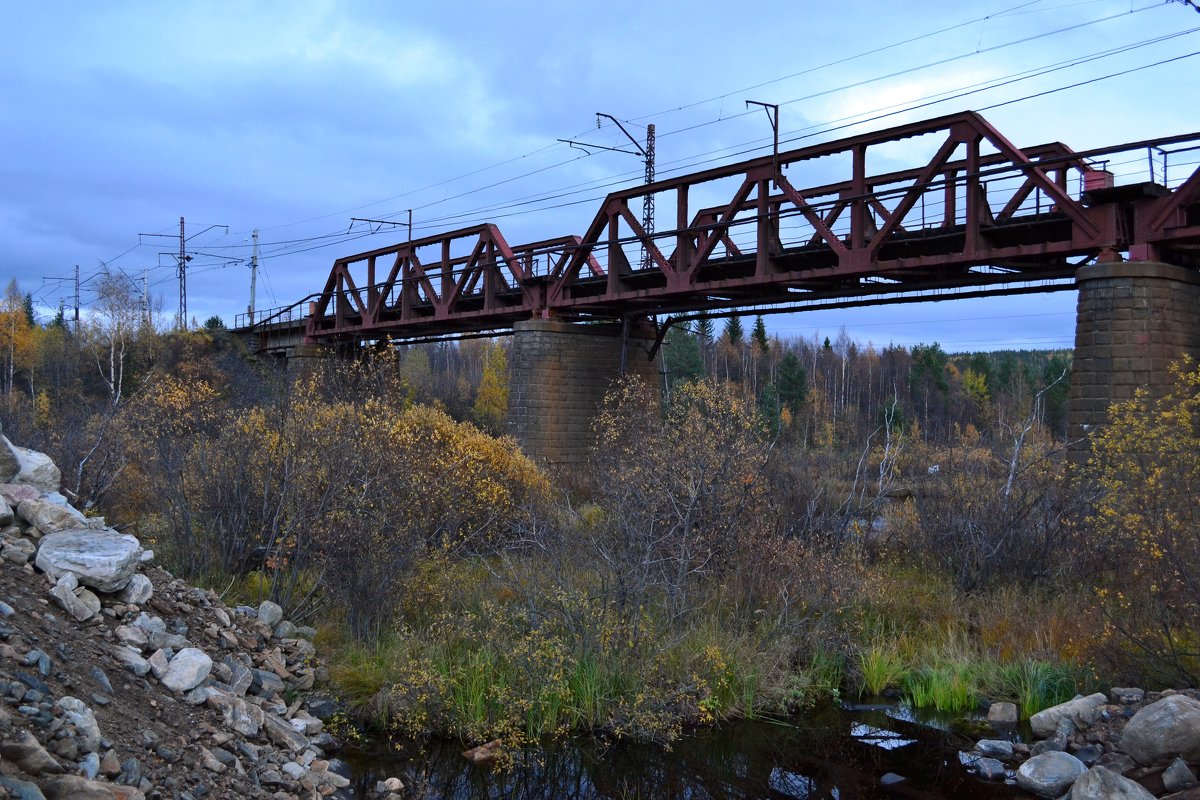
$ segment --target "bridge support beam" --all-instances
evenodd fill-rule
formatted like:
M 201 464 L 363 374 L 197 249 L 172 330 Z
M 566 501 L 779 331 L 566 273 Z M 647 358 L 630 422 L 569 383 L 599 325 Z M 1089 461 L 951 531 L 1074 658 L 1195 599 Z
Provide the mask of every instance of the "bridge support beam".
M 1098 264 L 1080 268 L 1076 274 L 1078 289 L 1077 319 L 1068 426 L 1073 450 L 1078 457 L 1086 457 L 1088 432 L 1105 423 L 1110 403 L 1131 398 L 1137 388 L 1146 388 L 1152 395 L 1161 393 L 1171 384 L 1170 365 L 1186 354 L 1200 357 L 1200 272 L 1158 262 L 1123 262 Z
M 604 396 L 625 367 L 625 374 L 637 376 L 655 386 L 661 379 L 658 359 L 650 360 L 647 355 L 654 340 L 653 331 L 648 324 L 631 324 L 625 338 L 620 324 L 577 324 L 558 321 L 533 320 L 516 323 L 510 358 L 510 383 L 507 428 L 528 455 L 548 466 L 577 467 L 586 463 L 593 441 L 592 425 Z

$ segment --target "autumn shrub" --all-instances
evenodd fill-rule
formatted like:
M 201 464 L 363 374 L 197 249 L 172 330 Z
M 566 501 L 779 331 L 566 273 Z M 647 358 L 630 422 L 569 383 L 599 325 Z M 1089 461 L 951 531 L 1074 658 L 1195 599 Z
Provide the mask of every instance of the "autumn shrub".
M 1030 585 L 1063 576 L 1070 566 L 1077 521 L 1084 508 L 1084 497 L 1069 472 L 1065 450 L 1045 429 L 1032 423 L 1028 427 L 989 442 L 974 430 L 959 431 L 952 445 L 926 447 L 914 469 L 923 469 L 914 505 L 918 517 L 913 537 L 906 542 L 915 552 L 949 576 L 957 587 L 968 592 L 1013 583 Z
M 208 381 L 165 376 L 138 400 L 138 438 L 142 450 L 139 459 L 154 486 L 159 508 L 147 520 L 147 531 L 170 565 L 186 576 L 214 581 L 256 569 L 269 578 L 270 594 L 297 619 L 312 611 L 317 600 L 331 601 L 345 611 L 347 623 L 360 638 L 380 636 L 393 611 L 396 588 L 427 549 L 477 549 L 501 542 L 524 507 L 546 491 L 546 480 L 511 440 L 492 437 L 437 410 L 407 403 L 387 365 L 339 365 L 296 381 L 273 401 L 240 406 L 226 401 Z
M 1200 368 L 1190 361 L 1173 366 L 1174 385 L 1157 400 L 1141 389 L 1133 399 L 1112 405 L 1107 424 L 1093 436 L 1089 468 L 1102 493 L 1089 520 L 1100 583 L 1097 590 L 1099 606 L 1105 614 L 1111 666 L 1117 673 L 1163 685 L 1195 685 L 1200 678 L 1200 536 L 1200 510 L 1197 506 L 1197 488 L 1200 484 Z

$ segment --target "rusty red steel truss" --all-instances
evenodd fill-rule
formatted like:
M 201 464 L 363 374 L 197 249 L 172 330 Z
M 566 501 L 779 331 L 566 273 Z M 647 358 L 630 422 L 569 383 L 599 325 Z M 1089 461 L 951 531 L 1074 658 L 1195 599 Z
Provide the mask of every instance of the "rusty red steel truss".
M 722 311 L 753 306 L 798 307 L 819 301 L 890 302 L 914 291 L 978 289 L 982 294 L 1027 291 L 1038 282 L 1069 280 L 1079 264 L 1122 257 L 1166 260 L 1186 266 L 1200 266 L 1200 168 L 1172 190 L 1151 180 L 1117 187 L 1103 165 L 1116 154 L 1200 139 L 1197 133 L 1076 154 L 1060 143 L 1018 149 L 978 114 L 965 112 L 719 167 L 609 194 L 584 234 L 511 246 L 496 225 L 484 224 L 337 259 L 324 287 L 301 320 L 307 342 L 381 341 L 496 331 L 528 318 L 627 318 L 635 315 Z M 674 228 L 647 234 L 634 210 L 652 192 L 660 213 L 674 208 Z M 922 163 L 909 169 L 872 175 L 867 163 L 881 151 L 893 161 L 919 140 Z M 799 176 L 818 171 L 841 179 L 809 187 Z M 265 337 L 273 318 L 258 326 Z

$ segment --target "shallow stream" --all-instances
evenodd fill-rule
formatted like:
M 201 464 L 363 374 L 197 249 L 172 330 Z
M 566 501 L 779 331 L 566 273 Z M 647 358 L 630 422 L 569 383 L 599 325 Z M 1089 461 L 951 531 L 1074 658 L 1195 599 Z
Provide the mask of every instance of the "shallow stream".
M 912 710 L 902 705 L 830 705 L 782 722 L 742 721 L 703 731 L 676 742 L 669 751 L 650 745 L 628 743 L 606 744 L 588 740 L 560 743 L 524 752 L 513 770 L 502 773 L 469 764 L 461 755 L 462 744 L 447 742 L 397 751 L 359 752 L 349 757 L 356 770 L 361 797 L 378 779 L 395 776 L 405 782 L 407 797 L 477 800 L 497 798 L 563 800 L 602 798 L 686 798 L 693 800 L 744 798 L 855 800 L 861 798 L 1008 798 L 1020 794 L 1015 787 L 981 781 L 961 763 L 959 751 L 969 749 L 980 734 L 963 731 L 959 718 Z M 904 778 L 888 785 L 887 774 Z

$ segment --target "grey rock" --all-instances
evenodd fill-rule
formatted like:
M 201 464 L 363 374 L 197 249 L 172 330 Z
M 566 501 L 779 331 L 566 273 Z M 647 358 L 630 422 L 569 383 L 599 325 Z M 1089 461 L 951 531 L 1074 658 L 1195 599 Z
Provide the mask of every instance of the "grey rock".
M 88 604 L 76 596 L 75 591 L 78 587 L 77 577 L 72 573 L 66 572 L 61 574 L 56 583 L 49 593 L 56 603 L 75 619 L 79 621 L 85 621 L 91 618 L 94 613 Z
M 102 608 L 101 600 L 91 591 L 85 587 L 80 587 L 75 592 L 76 598 L 90 611 L 92 616 L 100 613 Z
M 1039 738 L 1047 738 L 1055 732 L 1061 720 L 1070 719 L 1076 729 L 1085 729 L 1094 724 L 1099 717 L 1100 709 L 1107 701 L 1107 697 L 1100 692 L 1084 697 L 1078 697 L 1068 702 L 1051 707 L 1035 714 L 1030 719 L 1030 724 L 1035 736 Z
M 295 762 L 286 762 L 281 768 L 282 772 L 294 780 L 300 780 L 308 771 L 305 767 Z
M 0 601 L 0 617 L 7 619 L 11 617 L 15 614 L 15 609 L 7 603 Z
M 1176 694 L 1165 697 L 1140 709 L 1126 725 L 1122 734 L 1121 745 L 1123 750 L 1140 764 L 1147 765 L 1164 762 L 1173 757 L 1180 756 L 1190 763 L 1200 761 L 1200 702 L 1183 695 Z
M 1094 766 L 1074 782 L 1071 788 L 1068 800 L 1153 800 L 1154 796 L 1139 784 L 1101 766 Z
M 139 677 L 144 677 L 151 669 L 149 662 L 138 654 L 125 647 L 116 647 L 112 651 L 117 660 L 126 668 Z
M 121 625 L 116 627 L 114 633 L 121 642 L 136 648 L 140 650 L 148 644 L 148 635 L 144 629 L 135 625 Z
M 1019 712 L 1017 706 L 1010 702 L 996 702 L 989 707 L 987 718 L 989 723 L 998 730 L 1008 730 L 1015 727 L 1019 721 Z
M 21 566 L 26 564 L 35 556 L 37 548 L 35 544 L 27 539 L 21 538 L 4 541 L 0 546 L 0 557 L 9 562 Z
M 257 609 L 258 620 L 269 627 L 273 627 L 281 621 L 283 617 L 283 610 L 279 605 L 271 601 L 267 600 L 262 602 Z
M 45 796 L 38 787 L 34 784 L 5 776 L 0 775 L 0 786 L 7 790 L 15 800 L 46 800 Z
M 0 483 L 0 497 L 11 507 L 16 508 L 22 500 L 34 499 L 39 499 L 43 493 L 34 487 L 23 484 L 17 484 L 11 483 Z
M 190 642 L 184 635 L 164 632 L 156 632 L 150 634 L 148 640 L 148 647 L 158 649 L 180 650 L 189 646 Z
M 133 625 L 146 633 L 147 637 L 154 633 L 165 633 L 167 629 L 166 624 L 162 619 L 156 616 L 147 615 L 145 612 L 141 612 L 133 621 Z
M 1012 742 L 1005 740 L 984 739 L 977 742 L 975 749 L 984 756 L 993 758 L 1010 759 L 1013 755 L 1013 747 Z
M 6 437 L 0 436 L 0 482 L 9 483 L 13 481 L 21 471 L 21 461 L 15 449 Z
M 1033 756 L 1021 765 L 1016 772 L 1016 782 L 1023 789 L 1044 798 L 1057 798 L 1064 794 L 1078 778 L 1089 770 L 1075 757 L 1065 752 L 1056 751 Z
M 301 752 L 308 744 L 307 739 L 283 719 L 273 713 L 264 713 L 264 726 L 268 736 L 273 743 L 292 752 Z
M 11 483 L 27 485 L 42 492 L 53 493 L 59 490 L 61 483 L 61 473 L 50 457 L 43 453 L 12 445 L 5 438 L 4 440 L 15 453 L 20 463 L 20 470 Z
M 80 763 L 80 771 L 83 776 L 89 779 L 94 779 L 98 776 L 100 769 L 100 756 L 94 752 L 89 752 Z
M 95 752 L 99 750 L 102 738 L 99 726 L 94 714 L 86 704 L 74 697 L 64 697 L 58 700 L 58 705 L 64 712 L 67 719 L 76 729 L 76 737 L 82 750 L 86 752 Z
M 1130 705 L 1142 702 L 1145 696 L 1145 692 L 1143 689 L 1134 687 L 1112 687 L 1110 691 L 1110 696 L 1114 704 L 1123 705 Z
M 252 680 L 250 691 L 264 697 L 270 697 L 275 694 L 284 691 L 285 685 L 279 676 L 269 670 L 251 669 Z
M 1126 754 L 1117 752 L 1108 752 L 1103 755 L 1097 760 L 1096 765 L 1102 766 L 1111 771 L 1123 775 L 1130 773 L 1137 767 L 1136 762 Z
M 143 775 L 142 767 L 138 758 L 130 757 L 123 762 L 121 766 L 121 771 L 116 780 L 116 783 L 128 786 L 136 786 L 141 782 Z
M 23 500 L 16 509 L 20 517 L 46 534 L 89 527 L 87 518 L 71 506 L 58 504 L 44 499 Z
M 262 709 L 231 693 L 217 691 L 210 694 L 206 703 L 211 707 L 219 710 L 222 714 L 224 726 L 247 736 L 256 736 L 264 723 L 264 714 Z
M 320 698 L 310 698 L 307 704 L 308 711 L 315 717 L 324 721 L 328 721 L 333 716 L 337 709 L 336 705 L 331 699 L 322 697 Z
M 1088 767 L 1094 766 L 1104 754 L 1102 747 L 1095 744 L 1080 746 L 1069 751 Z
M 1038 755 L 1049 752 L 1061 752 L 1067 750 L 1068 740 L 1067 735 L 1060 731 L 1058 731 L 1048 738 L 1034 744 L 1031 748 L 1031 755 Z
M 1004 764 L 995 758 L 985 757 L 979 759 L 976 763 L 976 768 L 981 777 L 987 780 L 1003 780 L 1007 774 Z
M 115 796 L 106 782 L 89 780 L 83 776 L 71 775 L 62 775 L 49 779 L 43 783 L 42 788 L 47 800 L 114 800 Z M 129 800 L 144 800 L 144 794 L 139 790 L 131 790 L 126 792 L 125 797 Z
M 153 585 L 149 578 L 139 573 L 131 576 L 128 585 L 118 594 L 118 598 L 121 602 L 140 606 L 150 599 L 153 594 Z
M 61 773 L 63 769 L 58 763 L 29 731 L 23 731 L 15 741 L 0 742 L 0 754 L 5 760 L 13 762 L 23 771 L 32 776 Z
M 151 671 L 155 678 L 161 680 L 165 674 L 169 666 L 170 658 L 168 651 L 160 649 L 155 651 L 148 660 Z
M 294 638 L 296 627 L 293 623 L 287 620 L 283 620 L 279 624 L 275 626 L 274 635 L 278 638 L 283 639 Z
M 127 585 L 136 568 L 140 545 L 135 537 L 114 532 L 80 529 L 47 534 L 41 539 L 35 564 L 55 580 L 67 572 L 75 574 L 80 583 L 107 593 L 116 592 Z
M 99 667 L 91 667 L 91 679 L 96 681 L 96 685 L 100 687 L 109 694 L 113 694 L 113 681 L 108 680 L 108 675 Z
M 176 654 L 171 660 L 166 671 L 160 679 L 164 686 L 174 691 L 181 692 L 186 692 L 198 686 L 208 677 L 212 667 L 212 660 L 206 653 L 196 648 L 185 648 Z
M 1170 792 L 1175 792 L 1195 786 L 1197 782 L 1196 776 L 1183 759 L 1176 757 L 1162 774 L 1163 786 Z

